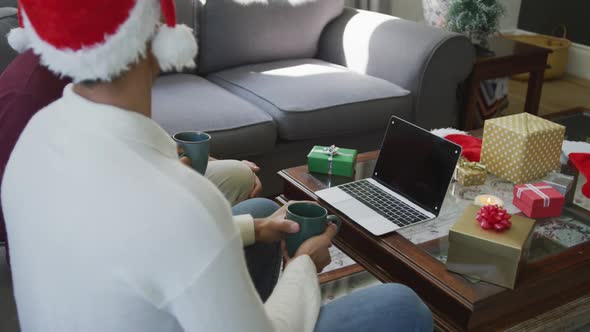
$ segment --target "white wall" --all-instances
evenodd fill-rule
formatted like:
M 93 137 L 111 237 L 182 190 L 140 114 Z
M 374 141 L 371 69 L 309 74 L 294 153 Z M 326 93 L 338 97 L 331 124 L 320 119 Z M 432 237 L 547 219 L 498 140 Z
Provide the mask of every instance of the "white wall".
M 517 28 L 519 13 L 520 12 L 521 0 L 499 0 L 505 6 L 506 10 L 506 15 L 502 18 L 500 26 L 500 30 L 509 30 Z
M 414 21 L 423 21 L 422 0 L 381 0 L 384 1 L 392 1 L 392 15 Z M 516 29 L 517 25 L 521 1 L 522 0 L 499 0 L 503 3 L 507 10 L 507 14 L 503 18 L 501 22 L 501 29 L 504 30 L 508 29 L 509 30 Z
M 389 0 L 392 1 L 392 14 L 395 16 L 414 21 L 422 21 L 423 19 L 422 4 L 422 0 Z

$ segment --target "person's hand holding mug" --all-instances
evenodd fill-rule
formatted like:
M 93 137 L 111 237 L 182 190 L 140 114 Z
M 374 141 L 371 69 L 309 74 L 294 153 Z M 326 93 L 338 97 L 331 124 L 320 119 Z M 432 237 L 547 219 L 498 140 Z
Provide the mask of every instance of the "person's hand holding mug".
M 331 262 L 331 258 L 329 250 L 332 244 L 332 240 L 336 235 L 338 231 L 338 226 L 330 221 L 325 231 L 321 234 L 310 238 L 304 241 L 299 247 L 293 257 L 289 256 L 285 241 L 282 242 L 282 250 L 285 261 L 285 265 L 288 265 L 291 260 L 302 255 L 309 255 L 316 267 L 317 272 L 320 273 Z
M 208 133 L 193 131 L 187 131 L 185 132 L 180 132 L 173 135 L 172 137 L 176 142 L 179 150 L 182 154 L 181 160 L 185 165 L 189 166 L 204 176 L 208 164 L 210 144 L 211 137 Z M 188 156 L 188 160 L 184 158 Z
M 255 241 L 269 243 L 276 242 L 282 240 L 286 234 L 297 233 L 300 229 L 299 224 L 285 218 L 287 211 L 289 205 L 296 202 L 290 202 L 280 208 L 267 218 L 257 219 L 254 221 L 255 231 Z
M 184 153 L 183 149 L 178 144 L 177 146 L 177 152 L 179 156 L 181 163 L 185 165 L 186 166 L 191 167 L 192 165 L 191 161 Z
M 328 249 L 331 245 L 331 241 L 338 231 L 338 227 L 334 222 L 340 225 L 340 220 L 334 215 L 329 215 L 327 210 L 318 204 L 311 202 L 294 202 L 287 206 L 286 218 L 296 222 L 299 226 L 300 230 L 296 233 L 287 234 L 284 243 L 284 255 L 287 262 L 293 257 L 307 254 L 312 258 L 319 273 L 331 260 Z

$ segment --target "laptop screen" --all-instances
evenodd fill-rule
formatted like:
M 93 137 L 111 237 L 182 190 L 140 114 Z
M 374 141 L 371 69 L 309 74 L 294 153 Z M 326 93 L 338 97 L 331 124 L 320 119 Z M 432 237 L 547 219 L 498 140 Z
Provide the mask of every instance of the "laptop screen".
M 396 117 L 392 117 L 387 130 L 373 176 L 376 180 L 420 206 L 433 214 L 438 215 L 443 202 L 461 151 L 461 147 Z

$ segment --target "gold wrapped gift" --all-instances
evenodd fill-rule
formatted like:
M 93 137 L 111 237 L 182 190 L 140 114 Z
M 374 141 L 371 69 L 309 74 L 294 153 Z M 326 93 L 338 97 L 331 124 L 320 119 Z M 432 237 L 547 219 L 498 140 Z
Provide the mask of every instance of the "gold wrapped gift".
M 560 169 L 560 155 L 566 127 L 527 113 L 485 120 L 481 158 L 481 162 L 486 165 L 487 171 L 516 184 L 527 183 L 543 177 L 552 171 Z
M 455 178 L 457 182 L 464 186 L 469 186 L 480 185 L 484 184 L 487 178 L 487 174 L 486 167 L 482 163 L 474 162 L 470 162 L 463 158 L 461 158 L 458 163 L 457 170 L 456 168 Z
M 498 232 L 482 229 L 476 219 L 476 215 L 481 207 L 472 205 L 467 208 L 462 216 L 451 228 L 449 235 L 449 246 L 448 257 L 446 265 L 448 270 L 459 273 L 472 278 L 489 282 L 501 286 L 514 289 L 520 265 L 527 253 L 530 244 L 531 234 L 534 228 L 535 220 L 519 216 L 511 216 L 512 227 L 504 232 Z

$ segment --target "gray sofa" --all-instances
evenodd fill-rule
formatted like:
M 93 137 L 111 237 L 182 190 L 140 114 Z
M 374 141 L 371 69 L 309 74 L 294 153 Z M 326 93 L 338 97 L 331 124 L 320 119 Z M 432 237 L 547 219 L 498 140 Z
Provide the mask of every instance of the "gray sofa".
M 170 133 L 185 130 L 203 130 L 213 135 L 211 155 L 221 158 L 247 158 L 262 166 L 262 175 L 266 195 L 280 192 L 280 182 L 276 175 L 277 170 L 304 163 L 306 155 L 313 145 L 335 145 L 367 151 L 378 148 L 389 116 L 395 114 L 426 128 L 457 126 L 459 120 L 457 92 L 459 84 L 469 75 L 475 53 L 469 41 L 462 36 L 390 16 L 343 7 L 343 0 L 290 1 L 272 0 L 266 2 L 247 0 L 177 0 L 177 10 L 180 21 L 193 27 L 199 42 L 198 70 L 191 72 L 164 74 L 156 81 L 153 93 L 153 118 Z M 0 67 L 8 62 L 13 53 L 6 50 L 4 39 L 0 44 Z M 0 34 L 4 34 L 5 25 L 15 24 L 14 17 L 0 19 Z

